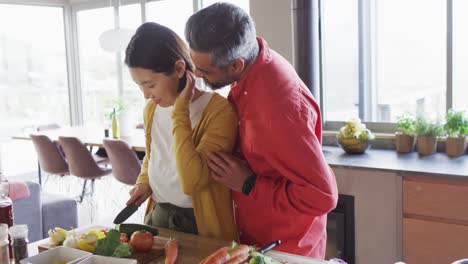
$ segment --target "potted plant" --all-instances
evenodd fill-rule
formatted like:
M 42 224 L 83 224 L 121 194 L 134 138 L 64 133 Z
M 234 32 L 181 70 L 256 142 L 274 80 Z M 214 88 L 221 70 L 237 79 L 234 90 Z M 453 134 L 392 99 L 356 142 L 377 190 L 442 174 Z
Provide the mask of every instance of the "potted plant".
M 445 118 L 446 122 L 444 126 L 447 135 L 446 146 L 446 152 L 448 156 L 455 157 L 463 155 L 465 153 L 466 145 L 466 135 L 468 131 L 468 117 L 464 111 L 457 111 L 450 109 Z
M 397 117 L 397 128 L 398 130 L 395 135 L 396 139 L 396 149 L 398 153 L 408 153 L 413 151 L 415 144 L 415 129 L 416 121 L 413 115 L 405 114 Z
M 365 124 L 361 123 L 361 119 L 352 119 L 344 123 L 346 125 L 342 127 L 337 135 L 338 142 L 345 152 L 349 154 L 362 154 L 371 146 L 370 141 L 374 139 L 374 136 L 369 129 L 367 129 Z
M 432 154 L 436 151 L 437 143 L 437 137 L 443 135 L 443 129 L 441 125 L 436 122 L 432 122 L 424 116 L 419 116 L 416 120 L 415 130 L 417 137 L 417 143 L 418 153 L 421 155 L 428 155 Z

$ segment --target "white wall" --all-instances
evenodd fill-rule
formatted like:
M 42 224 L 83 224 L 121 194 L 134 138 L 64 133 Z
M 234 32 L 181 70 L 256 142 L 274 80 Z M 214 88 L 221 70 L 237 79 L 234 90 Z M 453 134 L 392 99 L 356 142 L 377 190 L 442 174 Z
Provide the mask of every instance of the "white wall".
M 266 40 L 271 48 L 282 55 L 285 58 L 293 65 L 293 41 L 292 18 L 292 13 L 291 9 L 292 5 L 291 0 L 250 0 L 250 12 L 256 24 L 257 34 Z

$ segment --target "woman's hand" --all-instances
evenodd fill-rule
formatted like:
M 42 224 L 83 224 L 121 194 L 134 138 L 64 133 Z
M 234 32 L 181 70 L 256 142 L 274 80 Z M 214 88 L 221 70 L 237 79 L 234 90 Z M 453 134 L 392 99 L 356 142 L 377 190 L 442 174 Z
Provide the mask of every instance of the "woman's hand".
M 184 88 L 178 97 L 181 99 L 185 100 L 192 101 L 193 97 L 195 93 L 195 78 L 192 72 L 188 71 L 186 71 L 186 80 L 187 78 L 186 84 Z
M 152 192 L 151 187 L 147 184 L 142 183 L 134 186 L 129 192 L 130 196 L 131 196 L 129 200 L 127 201 L 126 205 L 133 204 L 139 206 L 144 202 L 151 196 Z

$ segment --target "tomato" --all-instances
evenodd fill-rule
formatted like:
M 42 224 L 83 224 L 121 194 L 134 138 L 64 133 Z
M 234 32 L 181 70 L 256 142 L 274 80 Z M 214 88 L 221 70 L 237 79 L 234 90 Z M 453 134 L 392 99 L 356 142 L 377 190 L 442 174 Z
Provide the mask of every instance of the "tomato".
M 126 243 L 128 242 L 128 238 L 126 233 L 121 233 L 120 238 L 120 242 L 122 243 Z
M 146 252 L 151 250 L 153 245 L 153 236 L 150 232 L 144 231 L 136 231 L 131 235 L 130 242 L 130 246 L 138 252 Z

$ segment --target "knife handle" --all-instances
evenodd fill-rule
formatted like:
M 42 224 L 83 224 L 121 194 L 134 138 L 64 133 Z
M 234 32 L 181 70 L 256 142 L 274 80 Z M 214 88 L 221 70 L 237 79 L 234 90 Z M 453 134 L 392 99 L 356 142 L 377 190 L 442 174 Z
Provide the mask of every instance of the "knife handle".
M 276 240 L 278 241 L 275 241 L 258 250 L 258 251 L 260 254 L 264 254 L 272 249 L 277 246 L 281 244 L 281 240 Z

